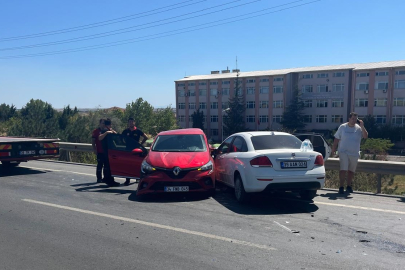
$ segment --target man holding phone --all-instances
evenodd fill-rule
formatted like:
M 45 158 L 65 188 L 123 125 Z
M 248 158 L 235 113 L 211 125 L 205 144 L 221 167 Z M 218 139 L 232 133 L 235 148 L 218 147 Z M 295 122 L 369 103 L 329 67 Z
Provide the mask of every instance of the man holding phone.
M 337 147 L 339 156 L 340 166 L 339 176 L 340 182 L 339 194 L 344 194 L 344 184 L 347 173 L 347 182 L 346 193 L 353 193 L 352 184 L 354 175 L 357 165 L 360 154 L 360 147 L 361 139 L 364 138 L 364 139 L 368 138 L 368 133 L 364 126 L 363 120 L 358 119 L 358 114 L 352 111 L 349 115 L 349 121 L 339 126 L 339 127 L 336 133 L 332 149 L 332 155 L 335 155 Z

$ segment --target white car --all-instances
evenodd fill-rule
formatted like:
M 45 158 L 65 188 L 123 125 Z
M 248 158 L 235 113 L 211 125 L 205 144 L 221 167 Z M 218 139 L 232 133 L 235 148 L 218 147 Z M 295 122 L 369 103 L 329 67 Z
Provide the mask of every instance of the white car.
M 251 194 L 261 192 L 288 191 L 298 191 L 303 199 L 313 199 L 316 195 L 317 190 L 324 187 L 325 177 L 325 173 L 324 160 L 321 154 L 310 149 L 305 151 L 301 149 L 302 141 L 295 136 L 288 133 L 268 131 L 260 131 L 256 132 L 243 132 L 234 134 L 226 139 L 214 152 L 215 170 L 216 180 L 235 189 L 235 195 L 237 200 L 241 202 L 248 200 Z

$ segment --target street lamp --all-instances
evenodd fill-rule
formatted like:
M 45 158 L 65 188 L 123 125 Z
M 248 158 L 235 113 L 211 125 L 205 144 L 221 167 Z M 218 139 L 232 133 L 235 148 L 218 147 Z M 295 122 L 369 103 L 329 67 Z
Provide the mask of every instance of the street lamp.
M 221 121 L 222 125 L 221 132 L 221 144 L 223 141 L 223 136 L 224 132 L 223 130 L 224 128 L 223 119 L 224 121 L 223 117 L 225 112 L 229 112 L 230 110 L 230 108 L 228 108 L 223 110 L 222 111 L 222 117 Z

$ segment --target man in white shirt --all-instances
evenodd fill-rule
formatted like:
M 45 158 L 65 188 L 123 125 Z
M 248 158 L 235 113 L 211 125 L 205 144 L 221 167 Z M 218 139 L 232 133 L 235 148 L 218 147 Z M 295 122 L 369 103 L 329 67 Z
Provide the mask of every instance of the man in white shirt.
M 340 165 L 340 170 L 339 175 L 340 183 L 339 194 L 344 194 L 344 184 L 347 173 L 347 183 L 346 192 L 351 193 L 353 192 L 352 187 L 352 182 L 360 154 L 360 147 L 361 139 L 364 138 L 364 139 L 368 138 L 368 133 L 364 126 L 364 122 L 358 118 L 358 114 L 352 111 L 349 115 L 349 122 L 340 125 L 336 133 L 332 149 L 332 156 L 336 153 L 337 146 L 338 150 Z

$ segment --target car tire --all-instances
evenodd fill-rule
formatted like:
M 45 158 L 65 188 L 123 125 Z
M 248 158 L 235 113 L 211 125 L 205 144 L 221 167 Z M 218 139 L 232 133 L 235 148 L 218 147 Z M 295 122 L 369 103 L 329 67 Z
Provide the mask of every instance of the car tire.
M 304 190 L 300 192 L 300 195 L 302 199 L 307 200 L 311 200 L 316 196 L 317 190 Z
M 216 189 L 214 188 L 208 191 L 207 192 L 207 196 L 210 197 L 214 197 L 216 193 Z
M 11 161 L 2 161 L 2 166 L 7 168 L 11 167 L 15 167 L 19 165 L 20 163 L 21 162 L 13 163 L 9 162 Z
M 234 188 L 236 200 L 241 203 L 246 202 L 249 200 L 249 194 L 245 191 L 243 183 L 240 176 L 238 174 L 235 179 L 235 190 Z

